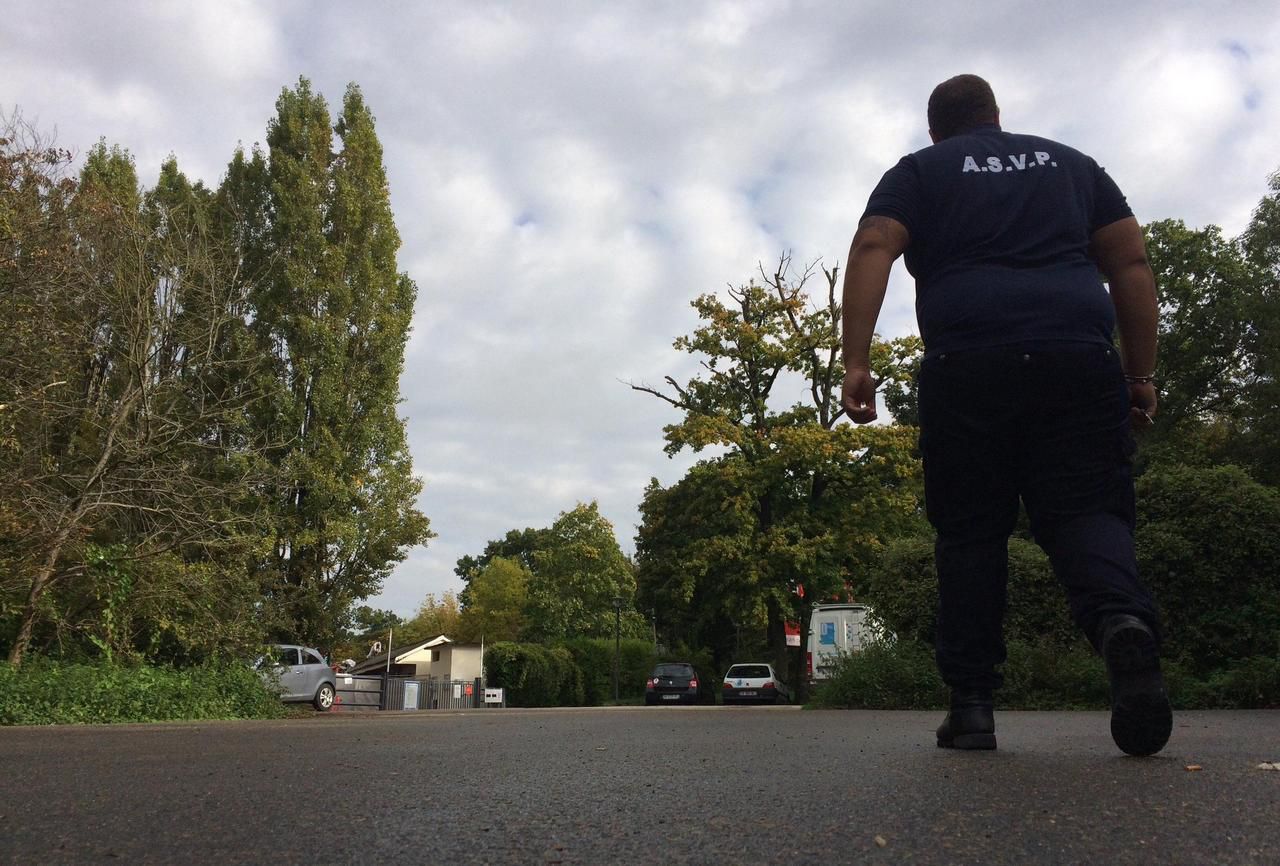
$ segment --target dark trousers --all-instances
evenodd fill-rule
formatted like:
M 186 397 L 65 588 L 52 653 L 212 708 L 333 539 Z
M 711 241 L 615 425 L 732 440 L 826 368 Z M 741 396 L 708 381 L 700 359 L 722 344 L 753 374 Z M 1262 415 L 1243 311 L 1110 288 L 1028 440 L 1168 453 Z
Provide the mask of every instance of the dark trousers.
M 1007 658 L 1002 633 L 1008 574 L 1007 541 L 1016 524 L 1020 499 L 1025 506 L 1035 540 L 1044 549 L 1066 593 L 1073 619 L 1095 645 L 1099 623 L 1110 614 L 1126 613 L 1138 616 L 1159 631 L 1154 601 L 1138 580 L 1133 537 L 1135 509 L 1131 464 L 1134 445 L 1129 425 L 1129 401 L 1117 351 L 1106 345 L 1053 342 L 942 354 L 924 359 L 919 375 L 919 403 L 927 514 L 937 533 L 935 555 L 939 584 L 936 657 L 943 680 L 953 688 L 998 688 L 1002 680 L 995 668 Z

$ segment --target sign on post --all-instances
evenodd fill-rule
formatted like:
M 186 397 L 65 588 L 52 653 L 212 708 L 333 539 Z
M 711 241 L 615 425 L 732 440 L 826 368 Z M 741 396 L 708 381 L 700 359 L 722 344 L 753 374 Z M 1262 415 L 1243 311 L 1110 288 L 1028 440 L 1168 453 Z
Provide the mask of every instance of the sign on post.
M 486 688 L 484 691 L 484 704 L 500 704 L 504 703 L 504 690 L 501 688 Z

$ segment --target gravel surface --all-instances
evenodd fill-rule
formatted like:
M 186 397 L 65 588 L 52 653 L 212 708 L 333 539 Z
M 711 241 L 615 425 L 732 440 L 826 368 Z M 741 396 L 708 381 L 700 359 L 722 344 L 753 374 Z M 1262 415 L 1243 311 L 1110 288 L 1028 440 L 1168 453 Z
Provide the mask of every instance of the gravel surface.
M 1106 713 L 997 713 L 998 751 L 971 754 L 935 748 L 936 713 L 802 711 L 792 708 L 658 707 L 324 715 L 284 721 L 0 729 L 0 863 L 703 863 L 1280 864 L 1280 772 L 1260 770 L 1259 763 L 1280 761 L 1280 711 L 1178 713 L 1170 746 L 1155 759 L 1126 758 L 1111 744 Z

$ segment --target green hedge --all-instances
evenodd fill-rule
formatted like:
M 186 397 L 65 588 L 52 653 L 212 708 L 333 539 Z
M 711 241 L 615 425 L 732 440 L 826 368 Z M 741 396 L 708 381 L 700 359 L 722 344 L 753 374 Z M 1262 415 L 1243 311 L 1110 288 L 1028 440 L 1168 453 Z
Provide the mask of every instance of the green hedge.
M 508 705 L 528 707 L 598 705 L 613 701 L 614 640 L 605 639 L 579 638 L 554 647 L 531 643 L 497 643 L 487 647 L 484 661 L 488 686 L 505 688 Z M 632 701 L 643 696 L 645 681 L 657 659 L 653 643 L 638 639 L 624 639 L 619 648 L 620 698 Z
M 1280 704 L 1275 682 L 1280 656 L 1280 491 L 1258 483 L 1237 466 L 1202 468 L 1167 466 L 1150 468 L 1137 482 L 1138 504 L 1136 546 L 1139 574 L 1160 605 L 1164 637 L 1163 653 L 1190 706 L 1260 706 Z M 1078 702 L 1098 701 L 1099 669 L 1082 660 L 1091 657 L 1069 617 L 1064 594 L 1044 553 L 1032 542 L 1016 536 L 1009 541 L 1009 578 L 1005 636 L 1010 645 L 1010 666 L 1006 676 L 1021 701 L 1034 706 L 1051 700 L 1051 695 L 1079 695 Z M 877 567 L 868 576 L 864 596 L 890 630 L 904 641 L 932 644 L 936 625 L 937 592 L 932 537 L 908 537 L 889 542 Z
M 1175 706 L 1187 709 L 1241 709 L 1280 708 L 1280 658 L 1261 656 L 1229 663 L 1225 668 L 1214 671 L 1206 676 L 1193 674 L 1191 669 L 1178 664 L 1165 664 L 1168 687 Z
M 1280 491 L 1260 484 L 1237 466 L 1223 466 L 1205 469 L 1176 466 L 1150 470 L 1137 481 L 1139 520 L 1136 538 L 1140 577 L 1150 588 L 1161 608 L 1165 637 L 1164 652 L 1194 671 L 1206 682 L 1248 676 L 1235 672 L 1247 659 L 1280 657 Z M 1236 687 L 1223 685 L 1228 694 Z
M 612 639 L 580 638 L 565 642 L 564 646 L 572 655 L 575 662 L 582 671 L 586 705 L 599 705 L 613 701 L 613 672 L 615 643 Z M 644 697 L 645 682 L 658 659 L 653 643 L 640 639 L 623 639 L 618 647 L 619 665 L 619 697 L 623 700 L 634 700 Z
M 282 703 L 255 672 L 241 663 L 211 664 L 182 669 L 162 667 L 67 663 L 33 657 L 18 669 L 0 662 L 0 725 L 24 725 L 137 722 L 206 719 L 277 718 L 286 714 Z
M 811 702 L 816 707 L 835 708 L 938 710 L 945 708 L 948 693 L 937 672 L 931 647 L 916 641 L 875 644 L 840 660 L 833 678 L 817 686 Z M 998 708 L 1032 710 L 1102 709 L 1109 707 L 1109 690 L 1105 667 L 1100 659 L 1083 641 L 1068 650 L 1056 645 L 1010 641 L 1004 672 L 1004 687 L 995 694 Z M 1205 677 L 1173 659 L 1163 664 L 1170 698 L 1176 709 L 1257 708 L 1280 708 L 1280 658 L 1259 657 L 1238 661 Z
M 947 692 L 937 673 L 931 648 L 917 642 L 904 640 L 894 643 L 873 643 L 865 646 L 861 651 L 845 655 L 835 664 L 831 678 L 817 685 L 811 697 L 811 704 L 821 708 L 877 709 L 929 709 L 944 706 L 947 699 Z
M 581 672 L 584 689 L 584 703 L 591 706 L 599 705 L 613 698 L 612 678 L 614 649 L 613 642 L 602 639 L 581 638 L 567 642 L 564 647 L 570 653 Z
M 898 539 L 888 545 L 878 566 L 868 576 L 866 599 L 891 632 L 901 638 L 931 644 L 935 635 L 937 604 L 937 579 L 934 558 L 934 538 L 929 536 Z M 1008 543 L 1009 563 L 1008 602 L 1004 625 L 1005 638 L 1009 641 L 1047 642 L 1066 647 L 1074 645 L 1080 636 L 1070 616 L 1064 593 L 1052 570 L 1048 558 L 1034 542 L 1014 536 Z
M 484 661 L 488 686 L 505 688 L 508 705 L 526 707 L 601 705 L 613 702 L 613 673 L 615 642 L 611 639 L 577 638 L 555 647 L 529 643 L 499 643 L 487 646 Z M 645 682 L 658 662 L 687 662 L 693 664 L 700 677 L 699 691 L 703 702 L 714 703 L 720 688 L 720 677 L 709 650 L 677 646 L 659 655 L 653 643 L 642 639 L 623 639 L 617 648 L 619 660 L 619 698 L 625 702 L 640 701 L 645 694 Z
M 562 647 L 549 647 L 537 644 L 503 642 L 489 645 L 485 650 L 484 664 L 488 686 L 504 688 L 508 705 L 522 707 L 579 706 L 584 703 L 583 675 L 569 651 Z

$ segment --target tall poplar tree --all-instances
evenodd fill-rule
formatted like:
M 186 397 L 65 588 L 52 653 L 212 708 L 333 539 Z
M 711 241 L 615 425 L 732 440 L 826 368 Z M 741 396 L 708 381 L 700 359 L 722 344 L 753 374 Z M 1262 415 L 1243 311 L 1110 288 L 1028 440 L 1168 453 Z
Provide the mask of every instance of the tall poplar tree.
M 239 207 L 234 226 L 245 245 L 243 258 L 266 274 L 253 300 L 253 328 L 265 359 L 263 374 L 271 380 L 276 396 L 261 406 L 256 420 L 280 445 L 274 459 L 281 471 L 271 492 L 273 552 L 258 564 L 265 571 L 280 636 L 325 645 L 331 642 L 352 603 L 375 593 L 408 548 L 430 538 L 427 519 L 413 506 L 422 484 L 412 475 L 403 422 L 396 413 L 399 380 L 416 291 L 415 283 L 395 269 L 400 240 L 391 214 L 387 182 L 373 119 L 357 87 L 349 87 L 337 125 L 333 127 L 326 103 L 304 78 L 295 88 L 283 90 L 268 130 L 265 169 L 257 153 L 251 161 L 238 154 L 228 173 L 223 195 Z M 340 150 L 334 151 L 334 131 L 340 138 Z

